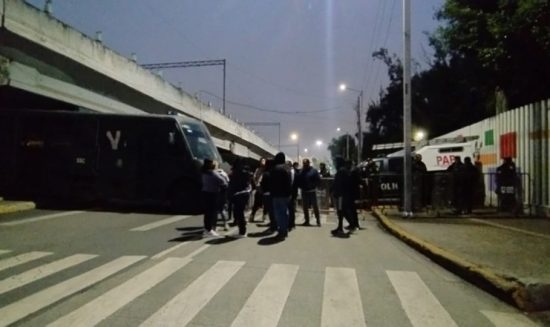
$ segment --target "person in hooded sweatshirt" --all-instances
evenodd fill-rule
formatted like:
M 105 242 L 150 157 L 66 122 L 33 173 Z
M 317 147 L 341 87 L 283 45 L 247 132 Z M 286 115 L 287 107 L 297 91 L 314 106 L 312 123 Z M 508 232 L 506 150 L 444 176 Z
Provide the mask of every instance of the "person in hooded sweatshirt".
M 218 200 L 221 189 L 227 186 L 227 182 L 215 169 L 216 167 L 214 161 L 210 159 L 204 159 L 202 170 L 202 196 L 204 212 L 204 235 L 208 237 L 216 237 L 220 235 L 215 230 L 217 218 Z
M 271 194 L 273 206 L 273 212 L 277 222 L 278 232 L 277 236 L 280 240 L 286 238 L 288 234 L 289 216 L 289 203 L 291 196 L 292 190 L 290 169 L 289 168 L 285 161 L 285 157 L 284 153 L 280 152 L 276 154 L 274 161 L 274 166 L 271 172 L 270 180 Z

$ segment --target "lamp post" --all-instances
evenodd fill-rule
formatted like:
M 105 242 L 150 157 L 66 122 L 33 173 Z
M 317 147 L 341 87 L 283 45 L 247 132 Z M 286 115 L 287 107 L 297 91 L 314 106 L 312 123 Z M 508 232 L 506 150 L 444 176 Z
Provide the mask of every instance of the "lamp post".
M 411 69 L 410 65 L 411 59 L 411 37 L 410 4 L 410 0 L 403 0 L 403 41 L 404 49 L 403 72 L 403 127 L 404 149 L 404 163 L 403 168 L 404 178 L 403 201 L 403 217 L 412 217 L 412 169 L 411 146 Z
M 358 99 L 357 110 L 357 118 L 358 140 L 357 163 L 358 165 L 361 161 L 362 149 L 362 129 L 361 114 L 363 98 L 363 91 L 361 90 L 354 89 L 349 87 L 345 84 L 340 84 L 339 89 L 342 91 L 350 90 L 359 93 Z

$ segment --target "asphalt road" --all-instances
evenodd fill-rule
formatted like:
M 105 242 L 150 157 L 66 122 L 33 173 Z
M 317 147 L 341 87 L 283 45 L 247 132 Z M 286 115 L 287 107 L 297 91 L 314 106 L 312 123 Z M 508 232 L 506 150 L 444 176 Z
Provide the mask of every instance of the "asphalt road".
M 322 227 L 297 227 L 284 242 L 277 242 L 269 236 L 261 233 L 266 227 L 249 224 L 249 237 L 244 239 L 222 238 L 201 238 L 202 217 L 92 211 L 34 211 L 0 216 L 0 325 L 31 326 L 73 326 L 77 325 L 122 326 L 441 326 L 536 326 L 529 317 L 441 268 L 382 230 L 370 215 L 361 223 L 365 228 L 348 237 L 338 238 L 330 236 L 330 230 L 335 227 L 332 216 L 324 219 Z

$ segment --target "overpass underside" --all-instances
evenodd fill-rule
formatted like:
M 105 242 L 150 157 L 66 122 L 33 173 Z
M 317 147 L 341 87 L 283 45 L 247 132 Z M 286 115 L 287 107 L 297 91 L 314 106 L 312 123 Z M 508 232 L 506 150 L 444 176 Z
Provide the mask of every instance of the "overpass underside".
M 216 111 L 202 104 L 181 89 L 177 88 L 158 76 L 142 68 L 134 61 L 118 54 L 106 47 L 101 42 L 92 39 L 41 11 L 21 1 L 15 0 L 0 0 L 1 25 L 0 30 L 0 109 L 13 109 L 34 108 L 58 110 L 80 110 L 110 113 L 133 114 L 157 114 L 182 113 L 204 121 L 213 137 L 217 146 L 226 157 L 240 157 L 252 159 L 272 155 L 277 151 L 274 147 L 248 129 Z

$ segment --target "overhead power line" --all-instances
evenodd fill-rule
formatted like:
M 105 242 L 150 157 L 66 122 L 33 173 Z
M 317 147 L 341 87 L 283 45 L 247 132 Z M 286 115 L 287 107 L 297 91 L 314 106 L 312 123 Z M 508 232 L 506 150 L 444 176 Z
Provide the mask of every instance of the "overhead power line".
M 271 109 L 262 108 L 257 106 L 233 101 L 226 99 L 226 102 L 238 106 L 243 107 L 260 111 L 281 114 L 308 114 L 319 113 L 341 110 L 341 106 L 333 108 L 322 109 L 318 110 L 312 110 L 304 111 L 306 110 L 296 111 L 286 111 Z M 207 91 L 201 91 L 207 94 L 218 99 L 223 99 L 217 95 Z
M 162 63 L 146 64 L 142 65 L 143 68 L 150 69 L 178 68 L 194 67 L 211 66 L 223 66 L 223 106 L 222 110 L 225 115 L 226 109 L 226 62 L 225 58 L 220 60 L 202 60 L 194 61 L 172 62 Z

